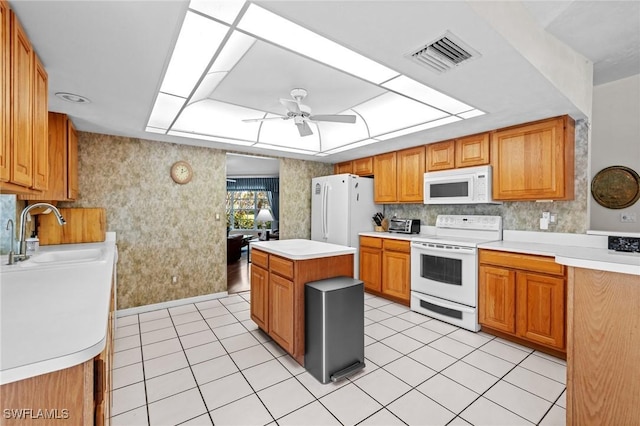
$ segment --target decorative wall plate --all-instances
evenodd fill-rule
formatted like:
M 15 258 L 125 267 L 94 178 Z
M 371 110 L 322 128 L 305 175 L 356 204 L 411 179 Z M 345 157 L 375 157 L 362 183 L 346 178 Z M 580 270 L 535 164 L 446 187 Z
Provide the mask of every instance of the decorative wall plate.
M 623 166 L 610 166 L 599 171 L 594 177 L 591 183 L 591 191 L 592 195 L 598 204 L 610 209 L 620 209 L 628 207 L 637 202 L 640 197 L 640 176 L 631 168 Z

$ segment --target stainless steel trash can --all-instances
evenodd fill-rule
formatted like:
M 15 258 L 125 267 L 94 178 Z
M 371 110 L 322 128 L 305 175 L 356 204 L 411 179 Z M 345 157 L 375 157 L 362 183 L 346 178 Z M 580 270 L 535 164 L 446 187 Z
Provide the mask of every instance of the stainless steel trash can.
M 362 281 L 347 277 L 337 277 L 306 283 L 305 288 L 305 367 L 310 374 L 323 384 L 333 381 L 337 381 L 365 367 L 364 358 L 364 286 Z

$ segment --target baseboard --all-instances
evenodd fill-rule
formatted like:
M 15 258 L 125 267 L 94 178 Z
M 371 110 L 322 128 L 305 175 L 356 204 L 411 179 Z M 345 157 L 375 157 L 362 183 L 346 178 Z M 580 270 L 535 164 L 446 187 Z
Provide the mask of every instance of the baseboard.
M 119 310 L 116 311 L 116 317 L 118 318 L 152 311 L 160 309 L 164 309 L 178 306 L 191 303 L 196 303 L 223 298 L 228 296 L 228 291 L 211 294 L 181 299 L 158 303 Z

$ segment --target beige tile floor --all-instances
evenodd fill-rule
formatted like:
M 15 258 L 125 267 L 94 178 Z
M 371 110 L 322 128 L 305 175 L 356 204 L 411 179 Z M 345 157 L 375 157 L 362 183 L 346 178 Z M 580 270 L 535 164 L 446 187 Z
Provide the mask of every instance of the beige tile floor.
M 119 425 L 432 425 L 565 425 L 566 362 L 481 332 L 473 333 L 410 311 L 406 307 L 365 293 L 365 369 L 338 383 L 322 385 L 258 328 L 249 317 L 249 293 L 240 293 L 225 298 L 118 318 L 114 355 L 112 425 Z

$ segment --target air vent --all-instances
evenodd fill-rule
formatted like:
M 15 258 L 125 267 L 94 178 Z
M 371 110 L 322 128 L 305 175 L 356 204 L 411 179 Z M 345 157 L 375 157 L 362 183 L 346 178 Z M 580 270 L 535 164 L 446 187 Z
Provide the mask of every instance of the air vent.
M 406 56 L 418 63 L 438 73 L 442 73 L 452 69 L 467 61 L 480 57 L 481 55 L 450 32 L 448 30 L 444 36 L 429 44 L 425 45 L 419 49 L 408 54 Z

